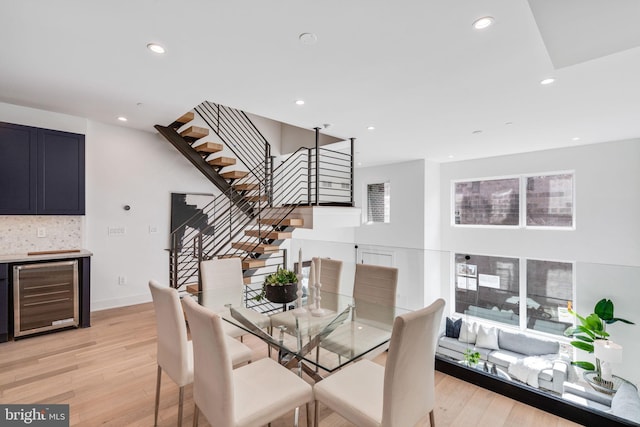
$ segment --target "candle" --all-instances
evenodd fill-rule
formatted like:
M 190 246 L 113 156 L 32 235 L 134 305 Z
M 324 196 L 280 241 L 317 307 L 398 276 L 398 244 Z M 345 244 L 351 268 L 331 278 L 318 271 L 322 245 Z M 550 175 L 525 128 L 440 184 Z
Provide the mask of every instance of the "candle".
M 302 274 L 302 250 L 300 247 L 299 252 L 299 259 L 297 272 L 298 274 Z
M 311 264 L 309 276 L 308 287 L 310 290 L 314 287 L 315 283 L 315 263 L 312 259 Z

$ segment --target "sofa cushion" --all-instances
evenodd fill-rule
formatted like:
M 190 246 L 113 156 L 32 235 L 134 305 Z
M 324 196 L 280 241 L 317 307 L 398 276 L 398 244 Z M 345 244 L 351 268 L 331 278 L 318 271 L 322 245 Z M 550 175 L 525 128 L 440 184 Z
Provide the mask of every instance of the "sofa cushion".
M 613 415 L 640 423 L 640 397 L 634 386 L 624 381 L 618 389 L 612 400 L 611 409 Z
M 461 342 L 455 338 L 451 338 L 443 336 L 439 341 L 439 352 L 443 354 L 451 355 L 451 352 L 446 352 L 442 349 L 450 350 L 456 353 L 459 360 L 462 360 L 464 352 L 468 349 L 474 349 L 474 347 L 466 343 Z M 481 355 L 481 360 L 488 360 L 488 357 L 491 352 L 490 349 L 479 348 L 475 348 Z
M 480 325 L 478 329 L 476 340 L 476 346 L 489 349 L 497 350 L 499 349 L 498 342 L 498 333 L 496 327 L 487 327 Z
M 523 354 L 529 356 L 547 354 L 554 354 L 559 352 L 559 343 L 556 341 L 545 340 L 525 335 L 526 334 L 508 332 L 500 329 L 498 336 L 498 343 L 501 350 L 508 350 L 512 352 Z
M 478 326 L 475 322 L 471 323 L 464 321 L 462 323 L 458 340 L 464 343 L 475 344 L 477 333 Z
M 451 318 L 447 317 L 446 319 L 446 323 L 445 336 L 448 337 L 453 338 L 457 338 L 459 337 L 462 324 L 462 318 L 455 320 L 455 321 Z

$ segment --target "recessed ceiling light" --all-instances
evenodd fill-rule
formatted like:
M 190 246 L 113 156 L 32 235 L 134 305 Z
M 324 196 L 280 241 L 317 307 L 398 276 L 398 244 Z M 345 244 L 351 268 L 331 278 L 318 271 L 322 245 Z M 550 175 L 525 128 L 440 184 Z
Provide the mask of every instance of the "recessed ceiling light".
M 573 137 L 572 139 L 573 141 L 577 141 L 580 140 L 580 137 Z
M 452 154 L 448 155 L 449 160 L 450 159 L 453 159 L 454 157 L 454 155 L 450 155 Z
M 493 24 L 494 22 L 494 18 L 490 16 L 487 16 L 479 18 L 473 22 L 473 26 L 474 28 L 479 30 L 487 28 Z
M 482 130 L 475 130 L 471 133 L 474 134 L 479 134 L 483 132 Z
M 304 105 L 305 103 L 305 101 L 303 100 L 297 100 L 295 101 L 296 105 Z
M 555 82 L 555 78 L 546 78 L 540 81 L 541 86 L 542 85 L 547 85 L 551 84 Z
M 369 131 L 374 130 L 375 130 L 375 127 L 373 126 L 369 126 L 368 125 L 367 130 L 371 130 Z
M 165 52 L 165 48 L 162 46 L 158 44 L 154 43 L 148 43 L 147 46 L 148 49 L 155 53 L 160 54 L 164 54 Z
M 505 126 L 506 124 L 508 126 L 513 124 L 513 122 L 505 122 Z
M 126 122 L 129 120 L 126 117 L 122 116 L 118 116 L 117 119 L 118 120 L 122 122 Z
M 317 40 L 317 36 L 315 34 L 311 33 L 303 33 L 299 35 L 299 39 L 301 43 L 308 45 L 316 44 Z

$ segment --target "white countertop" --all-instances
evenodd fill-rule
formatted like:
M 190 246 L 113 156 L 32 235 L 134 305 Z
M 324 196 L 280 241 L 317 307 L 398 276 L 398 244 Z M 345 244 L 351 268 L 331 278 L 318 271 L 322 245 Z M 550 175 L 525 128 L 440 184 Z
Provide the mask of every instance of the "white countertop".
M 19 254 L 8 254 L 0 255 L 0 263 L 22 262 L 27 261 L 49 260 L 54 259 L 62 259 L 73 258 L 88 257 L 94 255 L 89 251 L 84 249 L 80 249 L 79 252 L 68 252 L 47 254 L 29 255 L 25 253 Z

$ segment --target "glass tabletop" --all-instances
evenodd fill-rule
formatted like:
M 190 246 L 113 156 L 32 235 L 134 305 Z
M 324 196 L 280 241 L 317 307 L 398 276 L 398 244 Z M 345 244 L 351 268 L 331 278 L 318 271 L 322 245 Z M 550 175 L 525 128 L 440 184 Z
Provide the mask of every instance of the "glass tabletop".
M 321 308 L 307 306 L 268 315 L 243 306 L 241 293 L 235 288 L 220 288 L 216 289 L 205 289 L 198 293 L 189 295 L 202 305 L 219 314 L 227 323 L 259 338 L 278 350 L 279 360 L 284 366 L 302 368 L 310 375 L 320 379 L 319 370 L 332 372 L 353 361 L 385 347 L 391 336 L 393 320 L 398 314 L 406 313 L 410 310 L 362 300 L 356 300 L 350 295 L 336 294 L 322 291 Z M 286 305 L 295 307 L 294 303 Z

